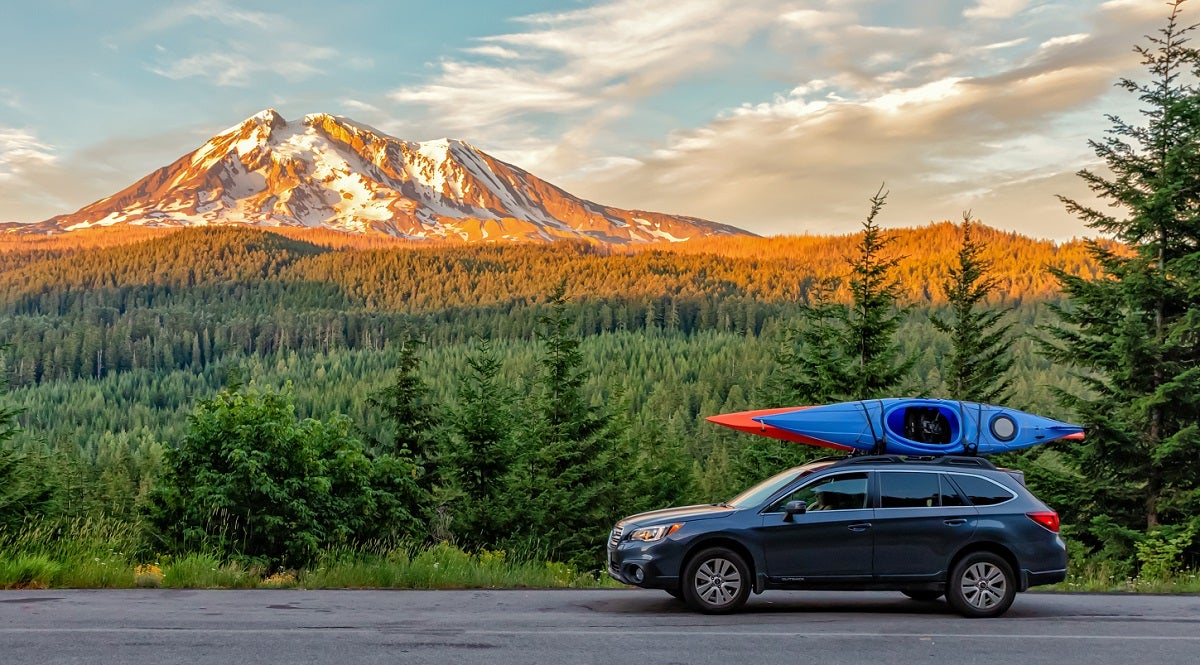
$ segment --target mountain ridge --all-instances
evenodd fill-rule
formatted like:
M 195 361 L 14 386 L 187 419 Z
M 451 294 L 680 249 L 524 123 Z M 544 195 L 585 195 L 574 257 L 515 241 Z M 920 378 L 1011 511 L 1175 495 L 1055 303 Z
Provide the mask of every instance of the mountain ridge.
M 584 200 L 520 168 L 490 156 L 465 141 L 446 138 L 418 143 L 399 139 L 347 118 L 317 112 L 290 123 L 273 109 L 266 109 L 214 136 L 197 149 L 156 170 L 123 189 L 71 213 L 28 225 L 4 225 L 7 232 L 54 234 L 99 226 L 201 226 L 239 224 L 248 226 L 322 228 L 361 234 L 375 233 L 404 238 L 461 241 L 550 241 L 570 238 L 612 245 L 679 242 L 702 237 L 755 235 L 739 228 L 693 217 L 611 207 Z

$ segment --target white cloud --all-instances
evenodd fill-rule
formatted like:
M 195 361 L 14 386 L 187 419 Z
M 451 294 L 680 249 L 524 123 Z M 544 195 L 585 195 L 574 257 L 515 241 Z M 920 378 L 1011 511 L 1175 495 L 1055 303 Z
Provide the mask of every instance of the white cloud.
M 1028 41 L 1028 38 L 1022 37 L 997 43 L 989 44 L 983 47 L 984 49 L 993 50 L 1005 49 L 1021 45 Z
M 487 57 L 499 59 L 518 59 L 522 57 L 520 53 L 514 50 L 497 45 L 492 44 L 477 47 L 467 48 L 465 52 Z
M 726 52 L 778 18 L 772 0 L 706 0 L 682 3 L 647 3 L 640 0 L 617 0 L 579 10 L 532 15 L 519 20 L 528 30 L 482 38 L 482 45 L 467 52 L 485 59 L 476 61 L 448 59 L 438 63 L 438 74 L 432 81 L 395 90 L 389 97 L 397 103 L 427 107 L 443 125 L 457 131 L 506 122 L 521 114 L 553 113 L 560 116 L 629 103 L 653 93 L 687 74 L 715 64 Z
M 561 183 L 569 190 L 607 204 L 689 214 L 739 225 L 759 233 L 848 232 L 859 227 L 869 195 L 885 180 L 892 194 L 882 219 L 885 225 L 908 226 L 957 217 L 963 209 L 973 209 L 986 222 L 1038 237 L 1066 238 L 1081 234 L 1081 225 L 1065 213 L 1053 195 L 1060 193 L 1085 200 L 1089 193 L 1072 172 L 1094 160 L 1086 143 L 1104 128 L 1103 112 L 1119 112 L 1130 103 L 1112 84 L 1122 75 L 1137 74 L 1137 57 L 1130 49 L 1163 18 L 1130 23 L 1131 9 L 1115 5 L 1068 23 L 1049 21 L 1025 44 L 1021 23 L 959 39 L 921 39 L 909 46 L 889 40 L 863 41 L 855 22 L 833 31 L 816 65 L 805 70 L 814 78 L 769 101 L 741 105 L 700 128 L 678 132 L 633 164 L 617 162 L 607 170 Z M 863 70 L 868 55 L 882 51 L 897 53 L 898 61 L 919 63 L 900 73 Z M 972 43 L 1001 44 L 1016 48 L 1002 60 L 996 50 L 972 47 Z M 1043 34 L 1050 23 L 1067 35 Z M 805 39 L 823 39 L 808 32 Z
M 338 53 L 332 49 L 295 44 L 276 45 L 269 54 L 261 53 L 248 53 L 239 45 L 231 43 L 221 51 L 196 54 L 172 61 L 161 67 L 151 67 L 150 71 L 170 79 L 177 80 L 194 77 L 207 78 L 217 85 L 246 87 L 252 85 L 256 76 L 263 74 L 277 75 L 289 80 L 301 80 L 322 72 L 316 64 L 334 58 Z
M 304 80 L 322 72 L 320 64 L 339 56 L 337 51 L 306 37 L 307 31 L 285 15 L 246 10 L 225 0 L 200 0 L 195 2 L 170 6 L 147 19 L 136 31 L 154 38 L 155 63 L 146 67 L 149 71 L 173 80 L 196 78 L 207 79 L 220 86 L 246 87 L 254 85 L 262 75 L 278 76 L 290 81 Z M 359 69 L 368 69 L 374 65 L 369 58 L 356 57 L 344 59 L 341 65 Z M 203 24 L 219 23 L 220 40 L 197 39 L 213 31 Z M 195 43 L 205 44 L 203 50 L 194 50 Z
M 247 11 L 223 0 L 192 0 L 164 8 L 151 17 L 143 24 L 143 28 L 156 31 L 178 26 L 195 19 L 215 21 L 227 26 L 252 26 L 263 29 L 268 29 L 279 26 L 282 17 L 263 12 Z
M 25 130 L 13 128 L 0 127 L 0 180 L 10 180 L 16 178 L 23 172 L 53 164 L 57 159 L 52 147 L 39 141 L 34 135 Z
M 1039 48 L 1043 49 L 1047 49 L 1078 44 L 1087 40 L 1088 34 L 1077 33 L 1075 34 L 1056 36 L 1048 39 L 1040 44 Z
M 963 15 L 968 18 L 1006 19 L 1019 13 L 1029 4 L 1028 0 L 979 0 L 974 6 L 964 10 Z

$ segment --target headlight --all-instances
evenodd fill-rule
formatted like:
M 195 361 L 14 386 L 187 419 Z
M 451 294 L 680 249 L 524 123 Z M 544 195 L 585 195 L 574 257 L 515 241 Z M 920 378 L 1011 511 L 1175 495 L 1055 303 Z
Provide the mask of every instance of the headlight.
M 673 524 L 663 525 L 638 529 L 634 531 L 630 534 L 629 539 L 638 541 L 649 542 L 657 541 L 673 533 L 683 526 L 682 522 Z

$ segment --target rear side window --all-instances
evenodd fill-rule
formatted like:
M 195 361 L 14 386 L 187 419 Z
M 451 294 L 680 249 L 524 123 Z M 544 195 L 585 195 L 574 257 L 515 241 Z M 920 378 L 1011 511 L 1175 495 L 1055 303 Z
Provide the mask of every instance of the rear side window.
M 939 474 L 923 472 L 880 472 L 880 508 L 940 507 L 940 491 Z
M 944 474 L 939 474 L 940 479 L 942 506 L 966 506 L 970 505 L 953 484 Z
M 1014 498 L 1014 494 L 1009 490 L 990 480 L 977 476 L 953 474 L 953 481 L 962 491 L 973 506 L 987 506 L 1002 503 Z

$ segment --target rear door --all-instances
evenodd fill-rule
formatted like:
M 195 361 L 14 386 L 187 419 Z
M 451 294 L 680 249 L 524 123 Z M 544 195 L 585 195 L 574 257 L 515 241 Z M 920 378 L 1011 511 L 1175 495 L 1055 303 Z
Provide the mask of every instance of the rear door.
M 919 470 L 885 470 L 876 472 L 878 499 L 873 522 L 875 533 L 873 568 L 879 580 L 912 581 L 928 581 L 940 579 L 946 574 L 952 555 L 971 540 L 976 528 L 978 511 L 969 505 L 953 485 L 940 472 Z

